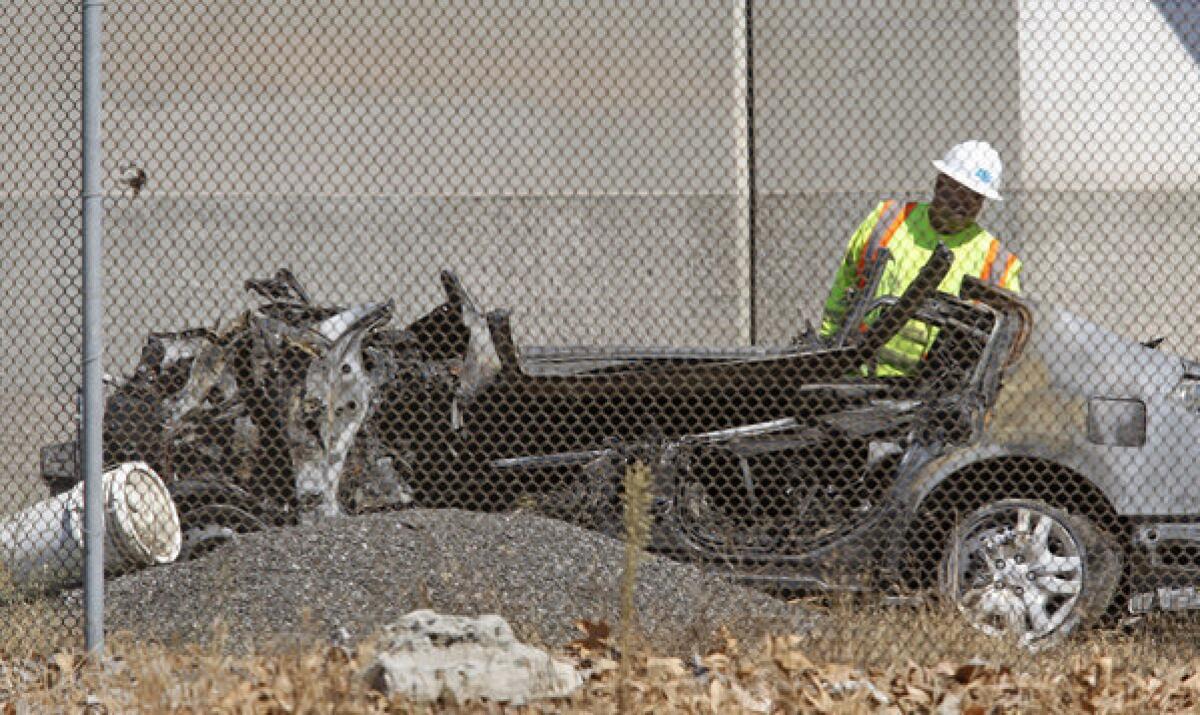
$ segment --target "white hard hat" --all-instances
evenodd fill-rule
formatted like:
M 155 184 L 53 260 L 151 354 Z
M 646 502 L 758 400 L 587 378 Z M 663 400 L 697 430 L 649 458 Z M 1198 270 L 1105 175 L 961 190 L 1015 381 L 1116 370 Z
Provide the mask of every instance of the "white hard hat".
M 998 154 L 987 142 L 971 140 L 959 144 L 951 148 L 942 160 L 934 160 L 933 164 L 939 170 L 970 189 L 990 199 L 999 201 L 1003 199 L 998 192 L 1001 180 L 1002 164 Z

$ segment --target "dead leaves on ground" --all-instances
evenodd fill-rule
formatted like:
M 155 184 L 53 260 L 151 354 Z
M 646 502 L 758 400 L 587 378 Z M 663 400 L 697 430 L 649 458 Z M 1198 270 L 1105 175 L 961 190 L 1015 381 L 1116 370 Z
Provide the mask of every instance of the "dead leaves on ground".
M 980 715 L 1015 712 L 1192 712 L 1200 709 L 1200 661 L 1167 669 L 1128 668 L 1100 651 L 1057 668 L 1055 675 L 1022 673 L 983 661 L 893 664 L 889 667 L 864 669 L 845 664 L 813 662 L 800 636 L 775 636 L 751 648 L 724 633 L 720 647 L 689 659 L 639 653 L 631 656 L 628 679 L 619 681 L 619 658 L 609 626 L 601 621 L 577 621 L 580 636 L 563 649 L 589 676 L 584 688 L 567 701 L 537 703 L 522 709 L 483 703 L 420 706 L 389 700 L 367 688 L 359 676 L 368 660 L 369 648 L 358 652 L 339 647 L 318 646 L 301 652 L 236 658 L 192 651 L 126 652 L 116 675 L 96 672 L 82 656 L 62 653 L 37 661 L 37 676 L 25 678 L 26 690 L 0 709 L 0 713 L 19 712 L 13 701 L 35 707 L 55 703 L 61 710 L 96 701 L 98 707 L 79 710 L 87 712 L 119 712 L 132 707 L 160 712 L 281 714 L 307 712 L 372 713 L 397 712 L 615 712 L 617 702 L 625 702 L 630 712 L 651 713 L 915 713 Z M 10 659 L 0 671 L 16 672 Z
M 1134 711 L 1193 712 L 1200 708 L 1200 663 L 1182 666 L 1168 673 L 1146 673 L 1118 666 L 1113 658 L 1097 654 L 1053 676 L 1014 672 L 1011 668 L 977 660 L 959 663 L 944 662 L 928 665 L 911 662 L 884 668 L 863 669 L 844 664 L 812 662 L 800 637 L 792 635 L 769 638 L 751 654 L 743 654 L 735 639 L 727 638 L 723 648 L 689 662 L 677 658 L 639 657 L 630 685 L 635 712 L 841 713 L 845 712 L 985 714 L 1027 712 L 1101 713 Z M 579 703 L 596 707 L 611 703 L 609 671 L 601 670 L 594 676 L 587 697 Z M 595 634 L 595 624 L 580 629 Z M 603 638 L 592 643 L 603 648 Z

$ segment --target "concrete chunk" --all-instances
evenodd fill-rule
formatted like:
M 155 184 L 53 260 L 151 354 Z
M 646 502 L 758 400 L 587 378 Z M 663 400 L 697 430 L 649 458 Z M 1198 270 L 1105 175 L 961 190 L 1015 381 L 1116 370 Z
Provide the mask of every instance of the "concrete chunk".
M 554 659 L 546 652 L 517 641 L 508 622 L 498 615 L 486 615 L 475 618 L 440 614 L 429 610 L 418 610 L 385 628 L 385 634 L 379 645 L 379 654 L 364 674 L 371 686 L 390 697 L 400 695 L 417 702 L 430 702 L 444 696 L 460 703 L 476 699 L 520 705 L 533 700 L 567 697 L 583 683 L 583 677 L 570 664 Z

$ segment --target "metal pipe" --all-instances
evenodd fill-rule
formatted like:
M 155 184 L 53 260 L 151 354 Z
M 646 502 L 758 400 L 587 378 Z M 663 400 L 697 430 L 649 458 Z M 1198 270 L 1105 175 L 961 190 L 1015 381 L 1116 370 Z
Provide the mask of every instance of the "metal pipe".
M 83 220 L 82 243 L 82 401 L 81 458 L 84 486 L 84 560 L 85 644 L 89 653 L 99 654 L 104 648 L 103 600 L 104 578 L 104 502 L 102 468 L 103 377 L 102 372 L 102 256 L 103 198 L 101 176 L 101 128 L 102 96 L 101 51 L 103 2 L 99 0 L 82 0 L 82 178 Z

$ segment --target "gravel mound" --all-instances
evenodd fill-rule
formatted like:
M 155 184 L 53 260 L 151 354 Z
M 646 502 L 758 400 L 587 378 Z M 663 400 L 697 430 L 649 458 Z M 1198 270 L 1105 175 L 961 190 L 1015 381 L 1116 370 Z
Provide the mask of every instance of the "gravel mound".
M 496 613 L 507 619 L 520 639 L 553 648 L 579 635 L 572 624 L 577 617 L 617 624 L 623 546 L 620 542 L 566 523 L 523 512 L 489 514 L 452 510 L 409 510 L 255 533 L 202 558 L 131 574 L 111 581 L 105 593 L 109 632 L 122 631 L 168 643 L 210 641 L 214 622 L 220 619 L 232 649 L 259 647 L 338 633 L 356 640 L 418 608 L 432 608 L 444 614 L 473 615 Z M 780 633 L 801 628 L 809 619 L 794 606 L 695 568 L 654 555 L 642 560 L 636 594 L 639 632 L 660 652 L 690 653 L 723 625 L 741 638 L 753 638 L 767 629 Z

